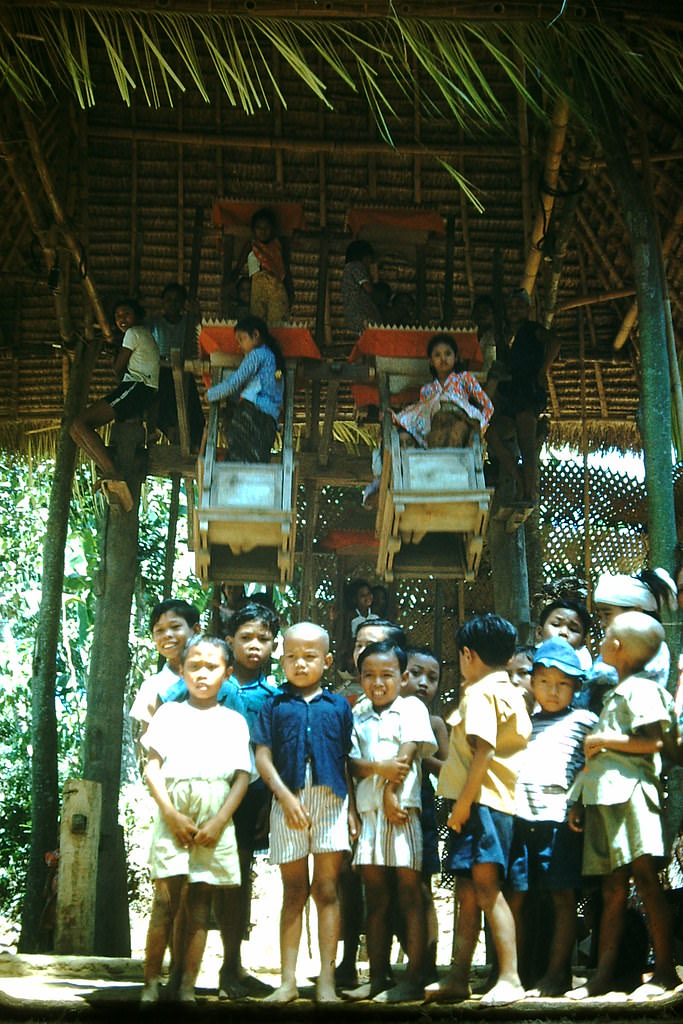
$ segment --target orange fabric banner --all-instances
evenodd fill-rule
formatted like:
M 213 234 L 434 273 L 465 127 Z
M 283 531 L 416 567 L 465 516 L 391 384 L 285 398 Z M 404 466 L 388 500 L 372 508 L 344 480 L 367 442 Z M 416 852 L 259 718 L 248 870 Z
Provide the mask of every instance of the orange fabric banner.
M 251 220 L 254 214 L 260 209 L 267 208 L 273 211 L 277 219 L 278 227 L 278 234 L 288 235 L 297 230 L 302 230 L 305 226 L 305 218 L 303 208 L 299 203 L 272 203 L 267 201 L 259 202 L 225 199 L 221 198 L 214 201 L 213 210 L 213 226 L 218 227 L 223 227 L 228 233 L 237 231 L 250 233 L 251 227 Z
M 293 359 L 301 358 L 321 360 L 322 356 L 309 330 L 299 326 L 280 326 L 268 328 L 278 344 L 284 357 Z M 198 341 L 201 358 L 208 358 L 212 352 L 218 351 L 239 354 L 240 350 L 235 339 L 234 324 L 228 323 L 202 323 Z

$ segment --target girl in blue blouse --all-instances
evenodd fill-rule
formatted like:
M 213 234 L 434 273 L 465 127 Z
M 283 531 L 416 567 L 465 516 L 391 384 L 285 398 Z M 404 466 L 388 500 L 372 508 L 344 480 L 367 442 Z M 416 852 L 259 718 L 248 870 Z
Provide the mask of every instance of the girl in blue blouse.
M 229 421 L 227 425 L 227 448 L 224 460 L 234 462 L 269 462 L 284 395 L 284 360 L 276 341 L 270 334 L 266 322 L 255 316 L 249 315 L 238 320 L 235 326 L 235 338 L 244 357 L 237 370 L 226 379 L 207 390 L 208 402 L 215 402 L 229 398 Z

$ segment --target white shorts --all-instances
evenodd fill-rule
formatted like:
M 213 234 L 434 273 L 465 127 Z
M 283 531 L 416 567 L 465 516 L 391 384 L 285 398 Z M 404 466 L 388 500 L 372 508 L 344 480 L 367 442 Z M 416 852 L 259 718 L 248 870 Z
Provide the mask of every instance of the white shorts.
M 274 864 L 287 864 L 306 857 L 311 854 L 348 851 L 350 847 L 348 832 L 348 797 L 340 798 L 329 787 L 312 785 L 310 764 L 306 770 L 304 786 L 296 795 L 310 814 L 312 824 L 306 829 L 293 829 L 286 825 L 283 809 L 277 799 L 273 799 L 270 815 L 270 862 Z
M 418 808 L 407 808 L 410 818 L 405 824 L 395 825 L 388 821 L 382 808 L 374 811 L 360 812 L 361 830 L 353 860 L 353 865 L 362 866 L 404 867 L 421 872 L 422 864 L 423 838 Z
M 153 879 L 181 876 L 187 876 L 190 883 L 204 883 L 216 886 L 239 886 L 241 881 L 236 839 L 232 819 L 228 823 L 214 848 L 193 845 L 188 848 L 181 847 L 159 812 L 154 825 L 149 858 L 150 873 Z M 225 802 L 231 787 L 226 779 L 192 779 L 167 782 L 167 788 L 174 806 L 178 811 L 189 816 L 198 825 L 205 823 L 217 813 Z

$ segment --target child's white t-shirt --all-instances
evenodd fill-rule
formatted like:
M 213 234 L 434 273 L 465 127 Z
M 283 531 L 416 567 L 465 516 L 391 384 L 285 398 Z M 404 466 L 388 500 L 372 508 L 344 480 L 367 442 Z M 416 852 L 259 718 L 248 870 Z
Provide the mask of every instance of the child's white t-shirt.
M 238 713 L 221 705 L 200 709 L 184 701 L 165 704 L 154 715 L 144 739 L 146 748 L 157 752 L 162 757 L 164 779 L 232 779 L 236 770 L 251 772 L 251 761 L 248 726 L 245 719 Z

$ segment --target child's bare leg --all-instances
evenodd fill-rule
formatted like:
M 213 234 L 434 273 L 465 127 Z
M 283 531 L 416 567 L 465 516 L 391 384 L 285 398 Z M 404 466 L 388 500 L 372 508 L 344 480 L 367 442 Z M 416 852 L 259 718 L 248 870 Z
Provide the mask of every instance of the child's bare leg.
M 366 897 L 366 937 L 370 971 L 370 983 L 366 993 L 371 999 L 386 988 L 385 970 L 386 966 L 386 951 L 388 935 L 387 925 L 389 905 L 389 881 L 387 868 L 373 865 L 362 865 L 361 871 Z M 361 995 L 360 989 L 355 994 Z M 366 986 L 361 987 L 364 991 Z
M 341 901 L 341 937 L 343 945 L 343 957 L 336 969 L 336 982 L 342 987 L 351 988 L 357 985 L 356 959 L 362 923 L 363 906 L 362 885 L 359 873 L 352 869 L 350 855 L 346 854 L 340 876 L 339 888 Z
M 179 907 L 185 876 L 173 876 L 168 878 L 156 879 L 154 885 L 154 895 L 147 935 L 145 952 L 143 1001 L 156 1001 L 164 956 Z
M 314 855 L 314 863 L 311 893 L 316 905 L 318 920 L 318 937 L 321 966 L 316 988 L 316 997 L 318 1002 L 336 1002 L 340 1001 L 335 992 L 335 961 L 340 929 L 340 909 L 338 891 L 338 883 L 343 860 L 343 852 L 332 852 Z
M 213 887 L 203 883 L 190 883 L 187 888 L 185 903 L 185 947 L 183 951 L 178 950 L 176 954 L 180 961 L 182 951 L 182 976 L 178 997 L 181 1002 L 194 1002 L 194 990 L 206 944 L 210 913 Z
M 377 996 L 378 1001 L 387 1002 L 395 1002 L 414 999 L 423 992 L 423 980 L 426 943 L 426 923 L 423 904 L 421 879 L 418 871 L 405 867 L 395 869 L 399 902 L 404 925 L 405 937 L 405 949 L 408 959 L 408 965 L 404 981 Z
M 431 879 L 430 875 L 423 875 L 422 880 L 422 900 L 425 919 L 426 935 L 425 968 L 424 972 L 427 983 L 436 980 L 436 964 L 438 937 L 438 921 L 431 886 Z
M 511 1002 L 522 997 L 524 993 L 518 973 L 517 954 L 514 919 L 501 890 L 499 866 L 493 862 L 472 865 L 472 879 L 478 905 L 483 910 L 490 928 L 498 959 L 499 970 L 497 982 L 481 1001 L 485 1004 L 502 1004 Z
M 524 891 L 506 891 L 505 897 L 511 912 L 513 918 L 515 929 L 517 955 L 518 959 L 518 965 L 527 964 L 524 955 L 525 931 L 525 917 L 524 912 L 527 893 Z
M 626 866 L 604 876 L 602 884 L 603 906 L 600 923 L 597 971 L 587 984 L 568 993 L 571 998 L 580 999 L 603 994 L 610 991 L 615 972 L 619 948 L 624 926 L 630 866 Z
M 303 911 L 309 891 L 308 866 L 307 858 L 301 858 L 293 862 L 280 865 L 283 888 L 283 900 L 281 912 L 280 927 L 281 985 L 264 1001 L 286 1003 L 298 998 L 298 990 L 296 984 L 296 967 L 302 928 Z
M 652 857 L 645 855 L 636 859 L 630 866 L 638 892 L 643 902 L 646 914 L 653 946 L 655 962 L 655 971 L 649 983 L 643 987 L 643 994 L 656 994 L 657 990 L 665 991 L 675 988 L 680 982 L 674 963 L 672 940 L 672 927 L 668 906 L 658 878 L 656 867 Z
M 249 888 L 242 873 L 243 885 L 217 888 L 214 897 L 214 910 L 221 936 L 223 947 L 223 962 L 219 975 L 219 998 L 237 999 L 247 994 L 247 990 L 242 980 L 242 973 L 240 961 L 240 949 L 243 933 L 243 909 L 244 897 L 243 888 Z
M 573 889 L 552 892 L 554 912 L 554 927 L 547 966 L 544 976 L 534 988 L 540 996 L 557 996 L 565 992 L 571 983 L 571 956 L 577 930 L 576 897 Z
M 109 478 L 117 478 L 121 477 L 104 444 L 94 428 L 105 425 L 115 419 L 115 411 L 105 400 L 99 400 L 74 419 L 69 429 L 70 434 L 75 443 L 80 446 L 95 463 L 104 475 Z
M 471 879 L 462 877 L 457 879 L 456 888 L 457 910 L 456 929 L 454 940 L 454 957 L 449 971 L 438 982 L 428 986 L 425 990 L 425 1001 L 452 1001 L 468 999 L 471 995 L 470 980 L 471 964 L 481 928 L 481 912 L 477 901 L 473 884 Z

